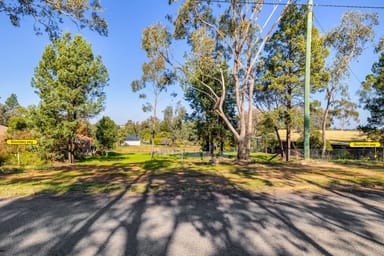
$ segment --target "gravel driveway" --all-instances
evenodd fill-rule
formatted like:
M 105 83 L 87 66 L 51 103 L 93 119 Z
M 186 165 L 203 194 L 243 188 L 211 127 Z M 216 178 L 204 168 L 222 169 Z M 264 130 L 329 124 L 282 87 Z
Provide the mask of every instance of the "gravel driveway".
M 208 255 L 384 255 L 384 193 L 374 192 L 351 193 L 335 191 L 325 191 L 320 193 L 306 192 L 270 194 L 221 193 L 183 194 L 176 195 L 158 194 L 128 195 L 124 193 L 114 196 L 63 196 L 59 197 L 41 196 L 0 200 L 0 255 L 82 255 L 86 256 L 95 255 L 197 255 L 201 256 Z

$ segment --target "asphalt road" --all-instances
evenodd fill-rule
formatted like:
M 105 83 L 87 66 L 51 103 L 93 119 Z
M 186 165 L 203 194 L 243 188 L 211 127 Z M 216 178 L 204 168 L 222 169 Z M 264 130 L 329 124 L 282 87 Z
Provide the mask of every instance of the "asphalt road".
M 40 255 L 114 255 L 200 255 L 380 255 L 384 255 L 384 193 L 352 193 L 332 191 L 321 193 L 296 193 L 262 194 L 252 195 L 240 193 L 215 193 L 167 195 L 160 194 L 128 195 L 123 193 L 116 196 L 79 196 L 51 197 L 45 196 L 0 200 L 0 255 Z

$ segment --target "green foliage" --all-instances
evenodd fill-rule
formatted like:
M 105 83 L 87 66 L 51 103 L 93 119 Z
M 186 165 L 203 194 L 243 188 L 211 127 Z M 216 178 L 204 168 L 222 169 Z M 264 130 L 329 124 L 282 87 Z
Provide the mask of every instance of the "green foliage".
M 4 104 L 0 104 L 0 124 L 5 126 L 9 126 L 9 122 L 12 117 L 17 117 L 23 115 L 23 112 L 25 112 L 25 109 L 19 105 L 16 94 L 12 93 L 6 100 Z
M 87 27 L 103 35 L 107 35 L 108 31 L 107 22 L 100 16 L 103 11 L 100 0 L 90 1 L 86 0 L 76 1 L 78 0 L 58 1 L 33 0 L 25 1 L 5 0 L 0 2 L 0 11 L 9 17 L 11 23 L 15 26 L 20 26 L 21 20 L 26 16 L 31 16 L 36 20 L 34 27 L 37 34 L 41 34 L 42 30 L 48 33 L 51 38 L 57 38 L 59 35 L 59 24 L 64 22 L 64 17 L 67 17 L 74 22 L 81 28 Z
M 382 52 L 379 57 L 379 61 L 374 63 L 372 67 L 372 74 L 368 75 L 363 83 L 363 89 L 360 93 L 360 97 L 361 103 L 365 109 L 369 111 L 370 115 L 367 120 L 368 124 L 360 129 L 364 131 L 370 138 L 384 142 L 384 52 Z
M 313 130 L 315 131 L 311 131 L 310 138 L 310 148 L 313 149 L 322 149 L 323 145 L 322 138 L 322 136 L 319 130 Z M 297 140 L 297 145 L 301 148 L 305 147 L 304 146 L 304 136 L 300 136 Z M 331 143 L 328 141 L 326 141 L 326 152 L 330 152 L 333 150 L 332 147 Z
M 357 104 L 351 102 L 348 92 L 348 86 L 342 83 L 344 79 L 348 77 L 349 73 L 348 69 L 350 62 L 360 56 L 366 43 L 373 40 L 374 36 L 373 26 L 378 24 L 377 14 L 364 13 L 363 12 L 347 12 L 343 15 L 341 23 L 326 35 L 325 44 L 330 47 L 334 53 L 334 57 L 328 69 L 332 78 L 325 89 L 325 109 L 323 113 L 322 124 L 323 141 L 326 137 L 325 133 L 330 120 L 339 119 L 342 127 L 349 124 L 350 119 L 357 121 L 358 119 Z M 325 143 L 321 154 L 325 156 Z
M 14 116 L 16 117 L 11 117 L 8 124 L 8 129 L 13 130 L 19 131 L 24 130 L 28 127 L 28 126 L 27 122 L 25 118 L 21 116 Z
M 247 2 L 231 1 L 224 5 L 219 2 L 187 0 L 180 5 L 177 17 L 173 20 L 174 30 L 173 37 L 178 40 L 186 40 L 190 46 L 190 50 L 185 53 L 185 62 L 178 70 L 184 82 L 184 87 L 190 87 L 194 90 L 206 96 L 206 100 L 211 101 L 213 107 L 212 109 L 220 118 L 232 134 L 238 146 L 238 159 L 247 160 L 250 154 L 253 129 L 252 115 L 253 109 L 253 95 L 256 79 L 257 62 L 265 43 L 281 17 L 283 12 L 278 15 L 278 19 L 269 19 L 262 25 L 258 24 L 263 16 L 268 17 L 269 8 L 265 8 L 263 1 Z M 233 95 L 236 105 L 234 114 L 225 109 L 226 100 L 231 100 Z M 270 15 L 276 15 L 277 7 Z M 235 123 L 230 119 L 236 119 Z
M 113 120 L 108 117 L 104 116 L 96 123 L 96 138 L 99 146 L 101 146 L 104 150 L 108 150 L 113 148 L 114 143 L 118 141 L 117 134 L 117 126 Z
M 333 49 L 334 54 L 335 53 L 333 61 L 329 68 L 331 76 L 331 88 L 335 86 L 341 86 L 340 82 L 347 76 L 349 72 L 348 68 L 350 61 L 361 55 L 367 42 L 372 42 L 374 38 L 374 32 L 373 27 L 378 24 L 378 18 L 376 13 L 367 13 L 356 11 L 349 11 L 344 14 L 339 25 L 326 34 L 325 44 Z
M 34 76 L 32 79 L 32 84 L 41 100 L 38 106 L 32 109 L 32 120 L 41 140 L 41 145 L 45 154 L 49 154 L 50 157 L 63 159 L 64 155 L 68 153 L 68 161 L 74 162 L 75 142 L 77 131 L 82 121 L 94 116 L 102 111 L 104 106 L 105 94 L 103 90 L 108 83 L 108 73 L 106 68 L 103 64 L 100 56 L 94 56 L 90 44 L 85 41 L 79 34 L 73 37 L 67 32 L 62 38 L 56 40 L 45 48 L 39 64 L 35 69 Z
M 144 50 L 148 59 L 149 60 L 142 65 L 142 76 L 140 80 L 136 80 L 131 83 L 132 91 L 136 92 L 140 91 L 150 84 L 152 87 L 155 95 L 155 101 L 160 93 L 166 89 L 166 87 L 173 83 L 174 75 L 169 69 L 164 55 L 169 50 L 171 37 L 168 33 L 165 27 L 164 27 L 159 23 L 148 27 L 143 31 L 142 42 L 142 47 Z M 142 108 L 146 111 L 150 111 L 154 108 L 156 109 L 157 101 L 153 105 L 148 103 Z M 146 94 L 141 94 L 139 98 L 146 98 Z
M 166 57 L 168 54 L 171 42 L 171 36 L 165 27 L 159 23 L 158 23 L 144 29 L 142 39 L 142 47 L 144 50 L 148 59 L 149 60 L 142 65 L 142 76 L 140 80 L 136 80 L 131 83 L 132 91 L 137 92 L 145 88 L 149 85 L 152 86 L 154 100 L 152 104 L 148 102 L 143 105 L 143 112 L 153 111 L 151 123 L 152 123 L 151 139 L 152 143 L 152 157 L 154 150 L 154 144 L 155 134 L 157 131 L 157 104 L 159 95 L 164 91 L 174 82 L 175 76 L 174 72 L 170 69 Z M 146 98 L 146 94 L 140 94 L 139 98 Z
M 6 108 L 10 111 L 14 110 L 21 105 L 18 102 L 16 94 L 13 93 L 6 99 L 5 104 Z
M 276 111 L 282 119 L 287 130 L 287 141 L 288 145 L 285 159 L 289 160 L 290 154 L 290 140 L 291 132 L 295 125 L 298 126 L 302 119 L 302 114 L 300 108 L 303 104 L 303 100 L 305 72 L 305 58 L 306 42 L 305 38 L 306 30 L 306 6 L 298 7 L 292 3 L 287 9 L 271 39 L 266 43 L 265 50 L 265 55 L 263 59 L 263 66 L 259 67 L 258 75 L 261 77 L 261 83 L 257 85 L 256 98 L 257 104 L 270 111 Z M 311 61 L 311 89 L 313 93 L 326 86 L 329 79 L 329 74 L 325 69 L 325 59 L 330 52 L 324 47 L 324 39 L 319 32 L 314 26 L 312 32 Z
M 9 154 L 5 149 L 5 145 L 1 145 L 3 146 L 0 149 L 0 166 L 1 166 L 6 162 L 10 155 Z

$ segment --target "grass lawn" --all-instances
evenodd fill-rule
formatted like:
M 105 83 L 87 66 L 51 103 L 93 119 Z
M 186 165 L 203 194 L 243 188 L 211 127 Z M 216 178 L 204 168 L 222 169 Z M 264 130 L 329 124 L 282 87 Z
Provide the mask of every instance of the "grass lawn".
M 158 156 L 152 161 L 148 153 L 112 153 L 107 157 L 92 158 L 77 164 L 43 168 L 5 169 L 0 173 L 0 197 L 9 197 L 42 194 L 59 195 L 76 193 L 87 194 L 107 193 L 111 194 L 125 192 L 129 194 L 142 193 L 182 193 L 215 191 L 222 192 L 240 191 L 255 192 L 269 192 L 307 190 L 314 191 L 325 189 L 342 190 L 359 190 L 363 189 L 378 190 L 384 190 L 384 163 L 371 163 L 353 162 L 341 163 L 319 162 L 312 161 L 283 163 L 278 161 L 267 162 L 268 157 L 261 155 L 254 156 L 255 162 L 250 164 L 236 163 L 230 159 L 220 159 L 218 164 L 208 164 L 209 157 L 202 160 L 198 157 L 181 157 L 181 155 L 165 156 Z

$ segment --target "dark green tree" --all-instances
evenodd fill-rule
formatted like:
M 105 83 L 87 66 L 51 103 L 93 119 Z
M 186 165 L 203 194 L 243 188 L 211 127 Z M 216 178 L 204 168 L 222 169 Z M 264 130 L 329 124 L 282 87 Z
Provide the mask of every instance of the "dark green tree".
M 90 1 L 86 0 L 69 0 L 65 1 L 49 0 L 32 0 L 24 1 L 8 0 L 2 0 L 0 3 L 0 12 L 8 16 L 12 25 L 19 26 L 23 17 L 28 16 L 32 17 L 35 21 L 34 28 L 37 34 L 41 34 L 43 31 L 48 33 L 51 38 L 57 38 L 59 35 L 59 24 L 64 22 L 66 17 L 73 21 L 81 28 L 87 27 L 103 35 L 107 35 L 108 30 L 107 23 L 101 15 L 103 11 L 100 0 L 94 0 Z
M 20 105 L 17 98 L 16 94 L 13 93 L 6 99 L 5 104 L 5 105 L 8 111 L 12 111 L 17 109 L 16 108 L 20 106 Z
M 25 109 L 24 108 L 20 106 L 19 102 L 18 102 L 16 94 L 12 93 L 6 100 L 5 103 L 0 105 L 0 124 L 5 125 L 3 126 L 8 126 L 8 125 L 10 118 L 21 116 Z
M 273 94 L 277 104 L 283 107 L 283 116 L 286 132 L 286 152 L 285 156 L 287 161 L 290 159 L 291 143 L 291 133 L 295 123 L 295 119 L 302 119 L 298 110 L 303 105 L 303 99 L 305 64 L 305 58 L 306 10 L 306 6 L 299 6 L 291 4 L 280 22 L 277 29 L 273 34 L 270 40 L 266 43 L 265 50 L 266 55 L 264 59 L 265 67 L 265 73 L 262 77 L 263 82 L 259 89 L 270 94 Z M 324 38 L 321 37 L 318 30 L 314 27 L 312 31 L 312 50 L 311 54 L 312 58 L 311 73 L 311 88 L 313 92 L 326 85 L 329 80 L 329 73 L 325 71 L 325 59 L 329 54 L 328 50 L 324 47 Z
M 212 79 L 205 79 L 201 77 L 197 79 L 190 79 L 189 83 L 192 85 L 187 87 L 185 91 L 185 98 L 189 103 L 192 110 L 192 113 L 188 115 L 188 119 L 194 123 L 197 134 L 197 136 L 204 151 L 209 151 L 211 148 L 211 154 L 213 154 L 213 150 L 212 145 L 217 145 L 221 153 L 223 152 L 225 144 L 231 145 L 234 144 L 234 139 L 233 135 L 221 117 L 214 111 L 215 107 L 215 103 L 211 98 L 215 96 L 205 90 L 206 84 L 208 86 L 218 93 L 221 93 L 221 85 L 216 81 Z M 227 92 L 223 104 L 223 110 L 231 124 L 235 127 L 237 126 L 237 120 L 235 108 L 235 102 L 232 87 L 229 87 L 229 92 Z M 229 80 L 228 73 L 224 79 Z M 217 70 L 216 76 L 221 72 Z M 199 76 L 197 72 L 195 76 Z
M 114 121 L 108 117 L 104 116 L 96 123 L 96 137 L 98 144 L 106 153 L 108 156 L 108 150 L 112 149 L 115 142 L 117 142 L 118 138 L 118 128 Z
M 106 68 L 103 64 L 100 56 L 95 56 L 92 51 L 91 45 L 84 40 L 79 34 L 73 37 L 67 32 L 62 38 L 56 40 L 45 48 L 38 66 L 35 69 L 34 76 L 32 79 L 32 84 L 41 100 L 38 106 L 34 109 L 33 113 L 35 122 L 35 127 L 41 135 L 42 144 L 46 146 L 44 151 L 50 151 L 62 156 L 63 152 L 67 154 L 69 163 L 73 163 L 76 148 L 75 141 L 77 137 L 77 132 L 82 120 L 93 117 L 102 111 L 104 106 L 105 94 L 103 90 L 108 83 L 108 73 Z

